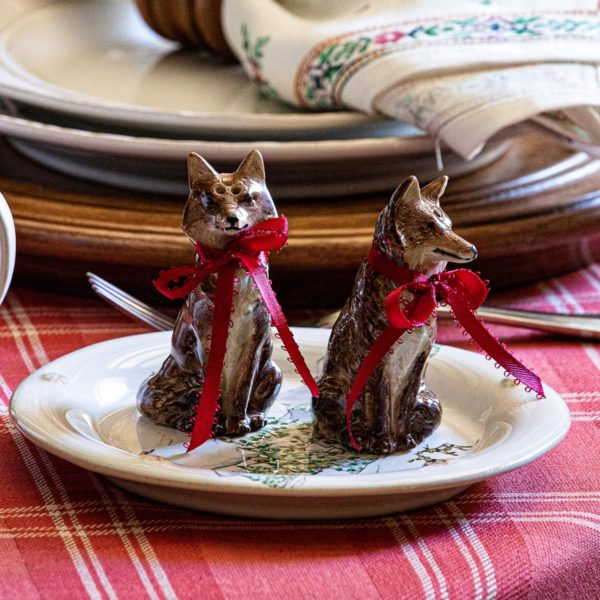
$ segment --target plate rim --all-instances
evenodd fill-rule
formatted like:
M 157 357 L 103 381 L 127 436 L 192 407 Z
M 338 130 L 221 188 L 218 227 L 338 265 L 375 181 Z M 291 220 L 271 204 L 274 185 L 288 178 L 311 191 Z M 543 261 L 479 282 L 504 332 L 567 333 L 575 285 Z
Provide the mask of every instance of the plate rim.
M 428 474 L 427 480 L 419 479 L 417 475 L 407 481 L 380 481 L 374 483 L 375 474 L 350 475 L 345 477 L 298 475 L 305 478 L 301 486 L 269 487 L 245 477 L 231 477 L 215 478 L 212 469 L 194 468 L 192 474 L 189 467 L 171 463 L 164 465 L 170 471 L 153 474 L 153 465 L 157 464 L 154 458 L 150 459 L 104 444 L 93 443 L 74 431 L 69 432 L 80 441 L 85 439 L 84 446 L 102 448 L 95 455 L 92 450 L 89 459 L 70 450 L 63 438 L 45 438 L 42 432 L 30 427 L 19 418 L 19 404 L 28 387 L 40 373 L 51 372 L 58 361 L 67 360 L 72 361 L 106 347 L 125 345 L 132 342 L 150 339 L 157 343 L 162 336 L 161 343 L 169 344 L 170 332 L 153 332 L 111 339 L 76 350 L 48 363 L 24 379 L 15 390 L 9 403 L 9 413 L 17 427 L 26 437 L 46 451 L 78 466 L 104 475 L 167 488 L 194 490 L 200 493 L 209 492 L 262 496 L 309 497 L 330 497 L 351 494 L 357 496 L 376 496 L 411 493 L 464 486 L 508 472 L 531 462 L 554 448 L 566 435 L 570 426 L 570 413 L 562 398 L 550 386 L 546 386 L 547 400 L 555 410 L 547 411 L 555 420 L 553 428 L 529 451 L 513 457 L 508 460 L 504 458 L 495 464 L 467 469 L 459 476 L 449 476 L 443 473 L 436 476 Z M 302 330 L 309 330 L 312 335 L 328 336 L 329 330 L 314 328 L 294 328 L 296 335 L 301 338 Z M 483 356 L 463 349 L 450 346 L 442 346 L 452 353 L 475 356 L 487 363 Z M 108 458 L 99 455 L 109 447 L 115 455 Z M 120 462 L 114 457 L 119 455 L 128 459 Z
M 0 290 L 0 305 L 2 304 L 10 285 L 15 265 L 16 243 L 16 234 L 14 222 L 9 205 L 0 191 Z
M 82 9 L 76 2 L 72 2 L 45 5 L 18 17 L 0 31 L 0 69 L 13 79 L 12 83 L 0 81 L 0 93 L 12 93 L 15 99 L 25 101 L 42 108 L 64 111 L 74 115 L 110 119 L 114 122 L 129 123 L 135 118 L 140 125 L 156 124 L 157 120 L 164 126 L 203 128 L 212 132 L 235 129 L 240 132 L 283 132 L 298 128 L 315 130 L 357 126 L 382 123 L 387 120 L 376 115 L 368 115 L 349 110 L 312 112 L 295 111 L 287 113 L 249 113 L 231 114 L 189 110 L 172 110 L 108 100 L 54 85 L 48 81 L 27 72 L 25 68 L 12 57 L 7 46 L 15 35 L 32 23 L 44 19 L 47 15 L 69 9 L 69 5 Z M 129 5 L 119 0 L 108 0 L 114 7 Z M 217 126 L 214 119 L 219 119 L 222 123 Z M 95 6 L 89 1 L 90 6 Z
M 392 159 L 407 156 L 424 155 L 433 151 L 435 142 L 426 136 L 419 136 L 400 138 L 366 138 L 331 140 L 276 141 L 272 140 L 224 141 L 158 138 L 146 135 L 138 136 L 106 132 L 98 132 L 55 124 L 48 124 L 8 114 L 0 109 L 0 132 L 4 135 L 75 149 L 87 150 L 95 153 L 174 160 L 184 158 L 191 151 L 202 153 L 214 160 L 231 160 L 234 155 L 241 158 L 252 149 L 259 149 L 268 162 L 282 164 L 328 161 L 339 161 L 341 157 L 348 159 L 374 160 L 388 158 Z

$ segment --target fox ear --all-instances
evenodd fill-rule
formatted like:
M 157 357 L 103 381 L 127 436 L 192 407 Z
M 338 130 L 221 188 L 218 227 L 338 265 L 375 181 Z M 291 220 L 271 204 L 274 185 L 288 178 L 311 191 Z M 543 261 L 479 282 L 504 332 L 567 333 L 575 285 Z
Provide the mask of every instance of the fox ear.
M 265 171 L 263 159 L 261 153 L 257 150 L 252 150 L 244 159 L 238 168 L 235 174 L 237 177 L 263 182 L 265 181 Z
M 214 169 L 205 159 L 196 153 L 193 152 L 188 155 L 188 179 L 190 189 L 194 189 L 205 185 L 218 177 L 218 173 Z
M 431 182 L 421 189 L 422 197 L 428 200 L 433 200 L 439 202 L 440 198 L 444 193 L 447 186 L 448 181 L 448 177 L 444 175 L 438 178 Z
M 415 176 L 410 176 L 399 185 L 394 192 L 390 201 L 390 205 L 393 209 L 395 213 L 401 205 L 417 205 L 421 200 L 421 195 L 418 181 Z

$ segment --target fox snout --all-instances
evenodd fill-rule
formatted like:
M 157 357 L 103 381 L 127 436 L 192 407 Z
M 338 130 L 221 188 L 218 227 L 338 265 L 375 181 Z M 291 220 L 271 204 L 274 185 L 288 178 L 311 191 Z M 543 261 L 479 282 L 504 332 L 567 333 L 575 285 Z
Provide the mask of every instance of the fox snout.
M 441 256 L 446 261 L 456 263 L 465 263 L 474 260 L 477 256 L 477 248 L 470 242 L 451 231 L 434 250 L 434 253 Z
M 222 208 L 219 223 L 220 228 L 228 235 L 234 235 L 238 233 L 249 225 L 248 216 L 248 212 L 243 208 L 236 204 L 229 204 L 221 206 Z

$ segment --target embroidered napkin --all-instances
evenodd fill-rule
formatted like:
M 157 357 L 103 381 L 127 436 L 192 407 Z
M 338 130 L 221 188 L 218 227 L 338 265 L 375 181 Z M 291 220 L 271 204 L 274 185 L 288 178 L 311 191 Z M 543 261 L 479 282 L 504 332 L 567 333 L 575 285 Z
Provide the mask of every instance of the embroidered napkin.
M 599 63 L 600 59 L 600 16 L 597 2 L 588 0 L 456 0 L 449 2 L 430 0 L 336 0 L 326 3 L 309 0 L 224 0 L 222 20 L 227 38 L 247 72 L 265 94 L 303 108 L 321 110 L 349 109 L 382 114 L 416 125 L 467 159 L 476 155 L 488 139 L 499 132 L 530 119 L 545 130 L 581 145 L 600 146 L 600 120 L 595 108 L 600 105 Z

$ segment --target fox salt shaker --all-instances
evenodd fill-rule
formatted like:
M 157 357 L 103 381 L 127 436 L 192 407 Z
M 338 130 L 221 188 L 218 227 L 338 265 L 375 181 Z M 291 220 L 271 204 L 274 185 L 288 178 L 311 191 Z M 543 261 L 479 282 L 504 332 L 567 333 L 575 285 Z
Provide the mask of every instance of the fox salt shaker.
M 398 287 L 398 282 L 385 273 L 386 269 L 418 273 L 429 277 L 444 270 L 447 262 L 465 263 L 476 257 L 476 251 L 473 245 L 453 232 L 451 221 L 441 208 L 439 202 L 447 184 L 447 177 L 441 177 L 421 189 L 416 177 L 410 177 L 399 186 L 378 218 L 372 248 L 376 261 L 365 260 L 358 271 L 352 292 L 332 330 L 322 376 L 319 381 L 320 397 L 313 399 L 316 437 L 351 444 L 346 419 L 346 400 L 363 360 L 376 340 L 387 326 L 385 302 L 389 294 Z M 436 320 L 432 315 L 423 326 L 403 335 L 376 367 L 363 388 L 351 416 L 352 433 L 359 450 L 379 454 L 386 454 L 412 448 L 433 432 L 440 422 L 441 412 L 439 401 L 423 382 L 424 369 L 436 335 Z M 373 267 L 378 262 L 388 267 Z

